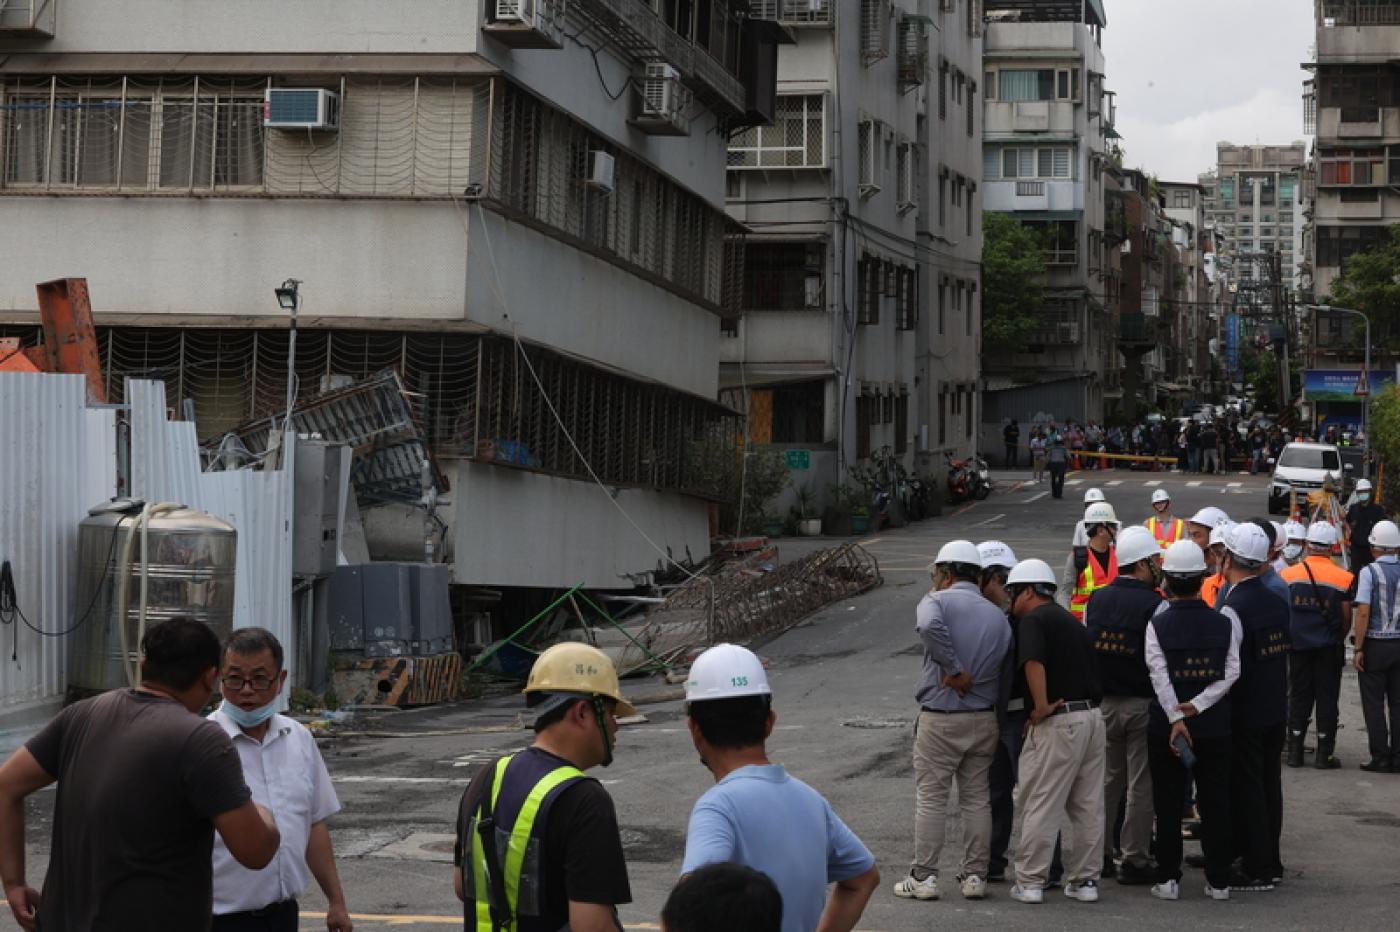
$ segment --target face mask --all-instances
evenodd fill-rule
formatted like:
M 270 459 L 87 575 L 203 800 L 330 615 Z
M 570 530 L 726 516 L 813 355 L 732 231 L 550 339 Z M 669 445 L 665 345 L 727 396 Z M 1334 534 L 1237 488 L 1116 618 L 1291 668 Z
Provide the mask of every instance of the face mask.
M 1364 503 L 1370 499 L 1370 492 L 1363 492 L 1358 494 L 1358 500 Z
M 254 728 L 268 721 L 275 712 L 275 701 L 264 706 L 248 711 L 225 699 L 220 706 L 221 711 L 242 728 Z
M 1301 544 L 1290 543 L 1286 545 L 1283 550 L 1283 555 L 1286 559 L 1291 561 L 1296 560 L 1302 555 L 1303 548 Z

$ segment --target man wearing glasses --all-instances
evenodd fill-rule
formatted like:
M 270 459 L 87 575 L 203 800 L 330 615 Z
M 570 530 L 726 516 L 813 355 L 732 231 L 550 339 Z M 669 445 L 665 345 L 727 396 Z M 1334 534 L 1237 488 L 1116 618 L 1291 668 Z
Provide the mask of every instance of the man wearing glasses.
M 273 811 L 281 832 L 281 843 L 274 860 L 261 870 L 249 870 L 237 863 L 219 838 L 213 850 L 213 932 L 295 932 L 299 927 L 297 898 L 305 889 L 310 871 L 328 901 L 326 924 L 329 932 L 351 932 L 352 924 L 347 912 L 326 820 L 341 808 L 313 735 L 301 724 L 274 711 L 286 680 L 281 643 L 266 629 L 252 627 L 235 630 L 225 646 L 221 685 L 223 703 L 209 718 L 223 728 L 237 749 L 253 800 Z

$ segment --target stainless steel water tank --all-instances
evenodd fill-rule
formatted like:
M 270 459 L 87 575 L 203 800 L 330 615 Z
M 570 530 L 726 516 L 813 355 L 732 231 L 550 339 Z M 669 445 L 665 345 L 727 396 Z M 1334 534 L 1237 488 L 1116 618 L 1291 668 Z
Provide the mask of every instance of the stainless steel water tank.
M 68 636 L 68 695 L 70 699 L 128 685 L 127 665 L 139 662 L 141 574 L 141 532 L 137 529 L 128 572 L 128 600 L 124 620 L 117 619 L 118 573 L 128 536 L 141 511 L 141 503 L 117 500 L 93 508 L 80 525 L 79 548 L 80 574 L 75 629 Z M 149 558 L 146 626 L 170 617 L 185 616 L 207 623 L 223 641 L 230 634 L 233 624 L 236 532 L 231 525 L 207 513 L 181 506 L 149 519 L 148 542 Z M 122 646 L 120 623 L 127 625 L 127 651 Z

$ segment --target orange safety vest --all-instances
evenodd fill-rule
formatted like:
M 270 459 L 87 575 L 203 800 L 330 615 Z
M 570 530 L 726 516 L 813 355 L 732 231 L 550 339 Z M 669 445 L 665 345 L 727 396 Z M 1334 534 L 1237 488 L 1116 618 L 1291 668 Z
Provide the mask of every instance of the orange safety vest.
M 1092 555 L 1088 555 L 1088 563 L 1081 572 L 1070 600 L 1070 611 L 1082 625 L 1084 621 L 1085 610 L 1090 597 L 1095 591 L 1106 586 L 1118 576 L 1118 570 L 1114 548 L 1110 547 L 1107 558 L 1108 567 L 1104 570 L 1100 570 Z
M 1214 608 L 1218 597 L 1219 592 L 1225 581 L 1222 573 L 1218 572 L 1204 579 L 1201 587 L 1200 596 L 1207 606 Z
M 1171 544 L 1185 538 L 1186 534 L 1185 522 L 1178 518 L 1172 518 L 1169 523 L 1161 520 L 1159 516 L 1155 515 L 1147 519 L 1146 525 L 1163 550 L 1167 549 Z

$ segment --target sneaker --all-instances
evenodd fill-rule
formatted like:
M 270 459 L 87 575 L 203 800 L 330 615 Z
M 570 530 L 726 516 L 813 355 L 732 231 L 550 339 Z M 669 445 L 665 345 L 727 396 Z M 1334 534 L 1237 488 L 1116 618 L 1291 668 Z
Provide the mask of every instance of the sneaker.
M 1097 902 L 1099 898 L 1097 880 L 1086 880 L 1081 882 L 1070 882 L 1065 885 L 1064 890 L 1065 896 L 1083 902 Z
M 1270 891 L 1274 890 L 1274 884 L 1270 878 L 1253 878 L 1241 871 L 1237 871 L 1232 874 L 1229 885 L 1230 891 L 1238 891 L 1259 892 Z
M 1141 866 L 1125 861 L 1120 866 L 1118 870 L 1117 881 L 1120 885 L 1147 885 L 1154 882 L 1155 872 L 1148 866 Z
M 1043 892 L 1040 888 L 1026 887 L 1024 888 L 1018 884 L 1013 886 L 1010 892 L 1011 898 L 1019 902 L 1027 904 L 1041 904 L 1043 901 Z
M 960 878 L 962 895 L 967 899 L 982 899 L 986 897 L 986 881 L 978 875 L 972 874 Z
M 895 884 L 893 890 L 895 895 L 902 898 L 910 898 L 920 900 L 934 900 L 939 898 L 939 893 L 936 874 L 932 874 L 920 881 L 910 874 Z
M 1207 881 L 1204 888 L 1205 894 L 1210 898 L 1219 901 L 1230 900 L 1230 887 L 1218 888 L 1214 887 Z
M 1360 770 L 1373 773 L 1390 773 L 1394 772 L 1391 765 L 1391 761 L 1387 758 L 1373 758 L 1370 762 L 1360 764 Z
M 1159 899 L 1176 901 L 1179 897 L 1179 883 L 1175 880 L 1167 880 L 1153 885 L 1150 891 L 1152 896 Z

